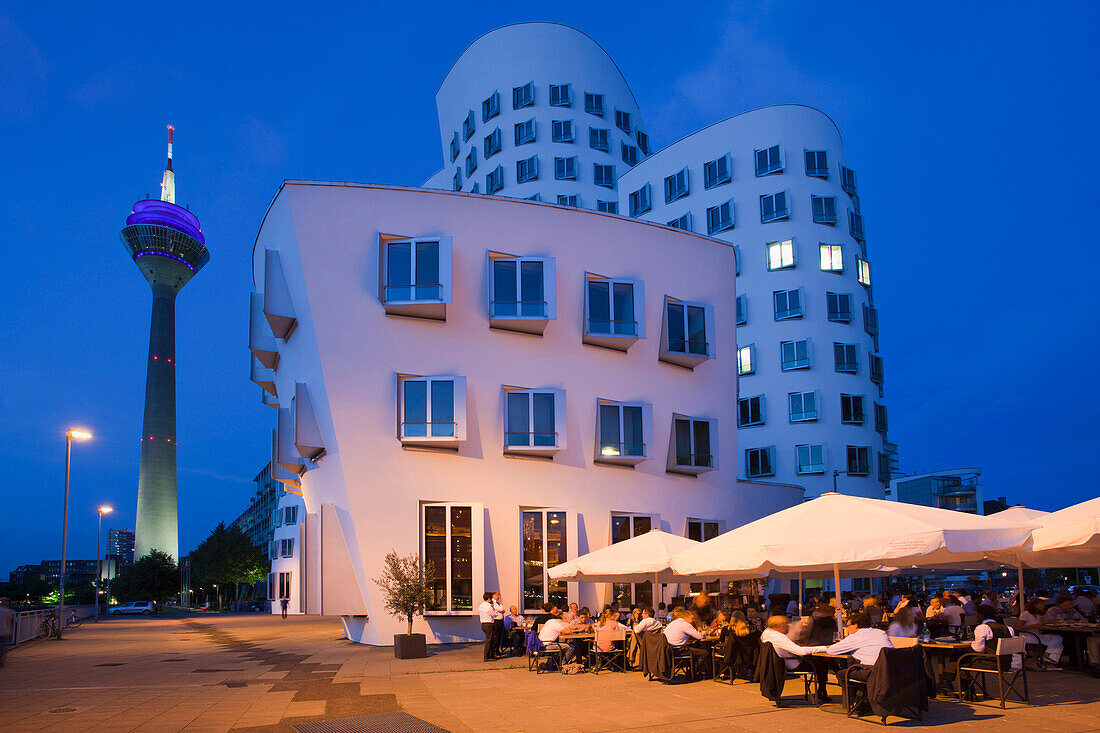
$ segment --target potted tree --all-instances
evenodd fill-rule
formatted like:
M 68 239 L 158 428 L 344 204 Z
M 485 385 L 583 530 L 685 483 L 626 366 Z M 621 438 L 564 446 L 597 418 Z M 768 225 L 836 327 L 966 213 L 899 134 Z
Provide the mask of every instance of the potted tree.
M 422 562 L 418 553 L 403 557 L 392 551 L 385 557 L 383 574 L 374 581 L 383 591 L 385 609 L 396 617 L 408 619 L 408 634 L 394 634 L 394 657 L 400 659 L 426 658 L 426 638 L 424 634 L 412 634 L 414 616 L 423 615 L 426 607 L 433 599 L 429 586 L 434 579 L 434 566 L 430 561 Z

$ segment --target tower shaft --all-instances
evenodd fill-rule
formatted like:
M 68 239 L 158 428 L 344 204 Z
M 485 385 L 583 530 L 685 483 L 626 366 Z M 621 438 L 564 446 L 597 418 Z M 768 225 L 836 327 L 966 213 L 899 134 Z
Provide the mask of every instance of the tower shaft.
M 151 282 L 152 303 L 143 428 L 142 435 L 135 537 L 135 556 L 141 558 L 153 548 L 178 557 L 176 422 L 174 308 L 176 289 L 167 283 Z

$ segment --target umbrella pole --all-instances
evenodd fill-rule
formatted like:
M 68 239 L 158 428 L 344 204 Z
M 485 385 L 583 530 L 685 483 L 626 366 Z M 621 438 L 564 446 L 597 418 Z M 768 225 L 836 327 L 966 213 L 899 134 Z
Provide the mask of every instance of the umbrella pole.
M 802 572 L 799 572 L 798 576 L 798 603 L 799 615 L 802 616 L 803 614 L 803 577 Z
M 1017 568 L 1018 574 L 1018 587 L 1019 607 L 1018 614 L 1022 614 L 1026 609 L 1026 597 L 1024 583 L 1023 566 L 1022 561 L 1018 560 Z
M 835 591 L 834 595 L 836 602 L 836 617 L 838 628 L 838 639 L 843 638 L 844 634 L 843 616 L 842 603 L 840 589 L 840 577 L 839 564 L 834 564 L 834 585 Z
M 659 608 L 659 602 L 663 602 L 663 590 L 659 582 L 659 573 L 654 573 L 654 583 L 653 587 L 654 591 L 650 597 L 658 599 L 654 606 L 655 616 L 657 612 L 656 609 Z

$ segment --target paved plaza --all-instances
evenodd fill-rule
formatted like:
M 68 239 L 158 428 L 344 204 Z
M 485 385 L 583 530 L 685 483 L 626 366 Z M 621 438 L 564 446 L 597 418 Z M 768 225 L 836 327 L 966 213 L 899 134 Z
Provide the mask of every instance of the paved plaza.
M 450 731 L 594 731 L 714 729 L 731 730 L 867 730 L 869 723 L 847 719 L 837 703 L 820 708 L 775 708 L 760 696 L 757 685 L 701 682 L 668 686 L 645 680 L 639 673 L 566 676 L 530 673 L 521 659 L 482 664 L 480 645 L 441 647 L 424 660 L 394 660 L 392 649 L 357 646 L 344 640 L 339 619 L 311 617 L 280 618 L 263 615 L 197 615 L 180 618 L 115 618 L 73 630 L 63 642 L 36 642 L 13 651 L 0 671 L 0 726 L 6 731 L 295 731 L 294 726 L 323 720 L 401 711 Z M 1030 674 L 1033 706 L 990 707 L 934 700 L 924 722 L 890 720 L 906 728 L 942 725 L 987 731 L 1058 731 L 1064 733 L 1100 730 L 1100 681 L 1074 671 Z

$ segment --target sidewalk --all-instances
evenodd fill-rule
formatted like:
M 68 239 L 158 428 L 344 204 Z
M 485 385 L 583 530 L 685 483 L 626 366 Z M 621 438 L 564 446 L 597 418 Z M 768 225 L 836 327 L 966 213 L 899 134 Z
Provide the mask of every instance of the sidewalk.
M 865 723 L 847 719 L 837 703 L 821 709 L 775 708 L 761 697 L 755 685 L 702 682 L 669 686 L 646 681 L 638 674 L 564 675 L 528 673 L 524 659 L 482 663 L 480 645 L 433 648 L 427 660 L 394 660 L 391 648 L 363 647 L 345 641 L 337 619 L 310 617 L 281 618 L 257 614 L 232 616 L 198 615 L 187 618 L 110 619 L 73 630 L 63 642 L 40 641 L 13 651 L 0 671 L 0 723 L 5 731 L 293 731 L 296 724 L 400 710 L 448 730 L 592 731 L 714 729 L 758 732 L 762 729 L 866 730 Z M 1008 709 L 934 701 L 923 723 L 904 723 L 905 727 L 943 725 L 986 731 L 1053 730 L 1066 733 L 1100 730 L 1100 680 L 1070 672 L 1030 675 L 1034 707 L 1012 706 Z

